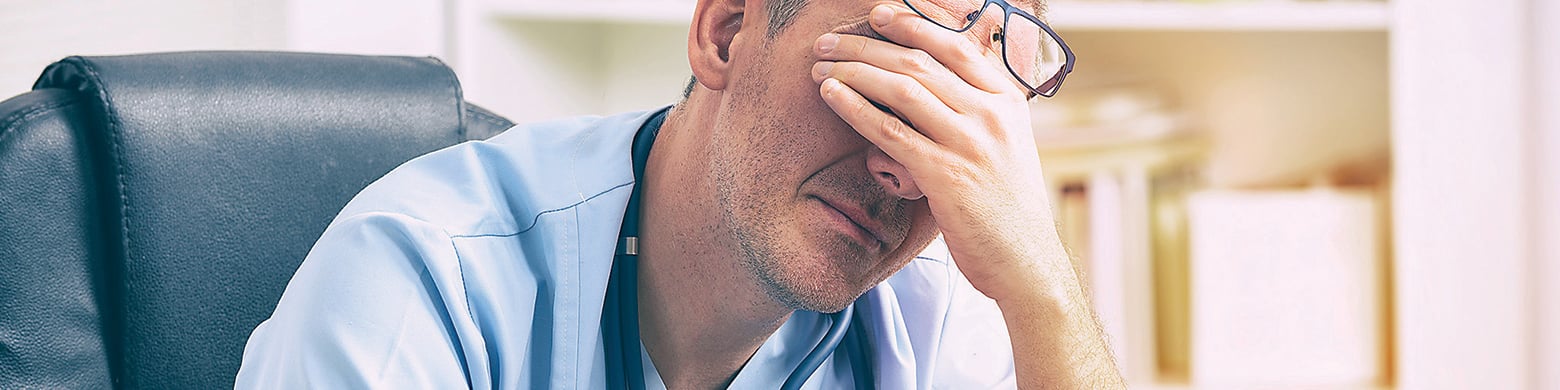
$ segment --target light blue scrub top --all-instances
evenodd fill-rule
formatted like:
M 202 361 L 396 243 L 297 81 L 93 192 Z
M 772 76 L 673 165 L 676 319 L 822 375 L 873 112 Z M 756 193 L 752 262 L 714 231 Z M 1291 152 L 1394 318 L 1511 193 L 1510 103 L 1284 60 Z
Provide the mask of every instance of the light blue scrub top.
M 600 315 L 619 230 L 633 182 L 630 147 L 635 133 L 654 111 L 603 117 L 582 117 L 513 128 L 489 140 L 460 144 L 411 160 L 367 187 L 348 204 L 321 237 L 289 283 L 272 317 L 252 331 L 237 379 L 237 388 L 417 388 L 421 389 L 604 388 L 606 375 Z M 866 293 L 856 306 L 866 324 L 878 387 L 890 389 L 1015 387 L 1009 335 L 996 304 L 973 288 L 952 263 L 940 239 L 904 269 Z M 797 312 L 763 344 L 730 386 L 739 389 L 776 388 L 824 334 L 830 321 L 815 312 Z M 807 388 L 849 388 L 854 381 L 848 359 L 829 359 L 807 383 Z M 665 388 L 646 355 L 646 383 L 654 388 Z

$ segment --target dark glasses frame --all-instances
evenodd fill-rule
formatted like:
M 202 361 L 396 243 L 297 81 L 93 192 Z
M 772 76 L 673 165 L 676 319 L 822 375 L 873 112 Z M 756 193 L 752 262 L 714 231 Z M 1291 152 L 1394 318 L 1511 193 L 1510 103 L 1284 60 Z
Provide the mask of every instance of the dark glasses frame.
M 991 5 L 996 3 L 1003 11 L 1003 24 L 999 42 L 1002 46 L 1002 55 L 1004 64 L 1014 78 L 1029 91 L 1031 99 L 1036 95 L 1048 98 L 1054 97 L 1066 77 L 1073 69 L 1076 58 L 1074 54 L 1057 33 L 1048 25 L 1032 14 L 1017 7 L 1004 0 L 987 0 L 974 12 L 965 16 L 967 23 L 958 27 L 943 25 L 916 7 L 911 0 L 903 0 L 908 7 L 924 19 L 940 27 L 959 33 L 966 32 L 976 24 Z M 1060 46 L 1065 56 L 1065 62 L 1055 75 L 1043 82 L 1038 86 L 1030 85 L 1010 63 L 1007 42 L 1008 23 L 1015 14 L 1036 24 Z

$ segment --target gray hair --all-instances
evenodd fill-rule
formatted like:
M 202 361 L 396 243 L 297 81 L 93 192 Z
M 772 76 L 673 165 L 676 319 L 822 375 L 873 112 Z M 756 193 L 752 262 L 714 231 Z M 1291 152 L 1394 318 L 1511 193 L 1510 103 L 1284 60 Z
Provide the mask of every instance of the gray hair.
M 806 4 L 808 0 L 771 0 L 766 3 L 769 19 L 767 34 L 770 39 L 782 32 L 788 27 L 800 11 Z

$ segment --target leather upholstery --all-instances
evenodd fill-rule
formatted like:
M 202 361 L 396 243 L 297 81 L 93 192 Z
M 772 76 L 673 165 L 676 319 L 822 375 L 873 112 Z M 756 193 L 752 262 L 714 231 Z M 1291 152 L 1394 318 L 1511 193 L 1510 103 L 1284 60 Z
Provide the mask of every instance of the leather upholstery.
M 45 89 L 0 102 L 0 388 L 106 388 L 109 384 L 108 362 L 100 325 L 96 290 L 101 287 L 90 259 L 104 257 L 109 241 L 93 224 L 100 212 L 92 201 L 97 190 L 91 168 L 96 162 L 86 139 L 73 130 L 91 125 L 86 101 L 65 90 Z
M 198 52 L 109 57 L 71 57 L 49 66 L 32 91 L 0 105 L 0 255 L 0 343 L 0 388 L 47 386 L 86 388 L 231 388 L 249 332 L 270 314 L 289 278 L 336 212 L 364 186 L 410 158 L 470 139 L 483 139 L 511 126 L 510 121 L 462 101 L 460 87 L 452 72 L 436 59 L 262 52 Z

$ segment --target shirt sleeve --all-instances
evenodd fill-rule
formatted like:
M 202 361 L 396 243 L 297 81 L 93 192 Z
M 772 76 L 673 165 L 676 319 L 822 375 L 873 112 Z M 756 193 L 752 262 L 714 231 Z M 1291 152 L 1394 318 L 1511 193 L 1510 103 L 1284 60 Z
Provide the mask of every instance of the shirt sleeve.
M 289 283 L 273 315 L 254 330 L 246 346 L 235 388 L 471 388 L 466 357 L 463 353 L 461 335 L 480 338 L 473 332 L 459 269 L 459 261 L 449 236 L 440 228 L 400 214 L 368 213 L 337 220 L 321 237 Z
M 952 273 L 949 304 L 944 328 L 937 354 L 932 387 L 942 389 L 980 388 L 985 389 L 1013 389 L 1017 388 L 1012 348 L 1006 323 L 996 302 L 974 288 L 956 268 Z

